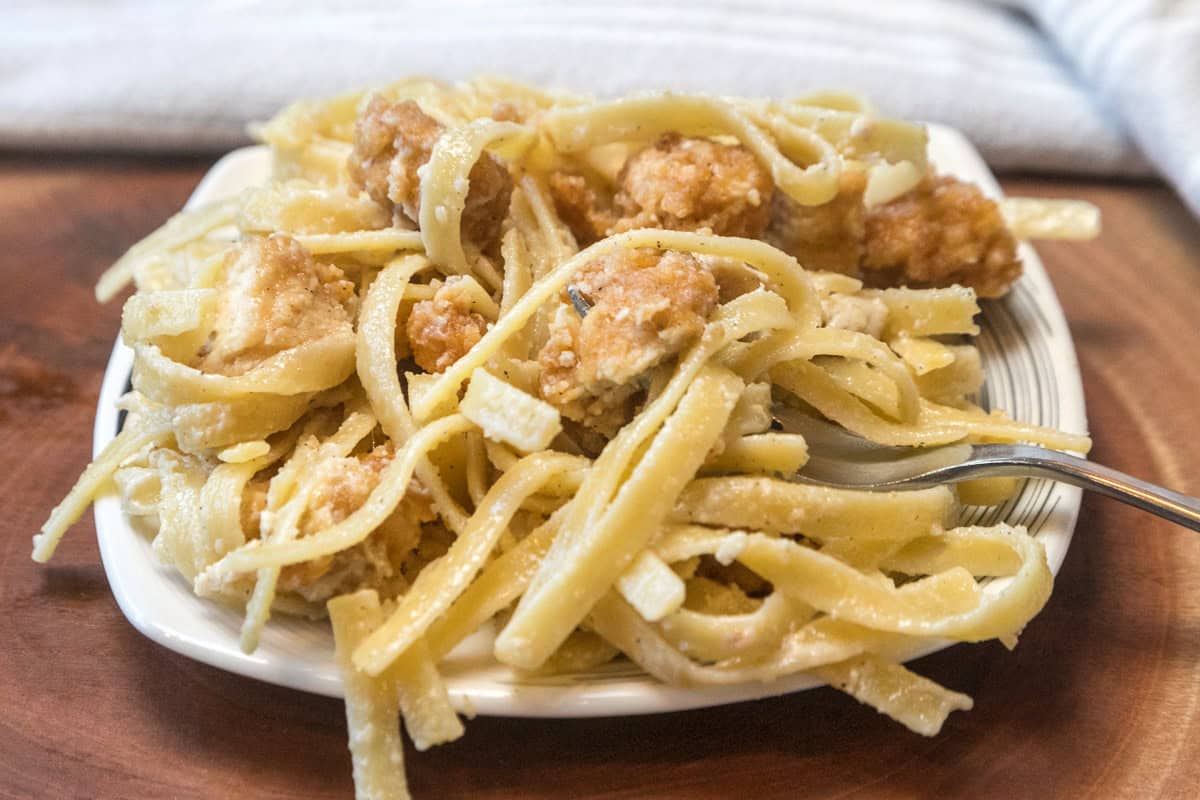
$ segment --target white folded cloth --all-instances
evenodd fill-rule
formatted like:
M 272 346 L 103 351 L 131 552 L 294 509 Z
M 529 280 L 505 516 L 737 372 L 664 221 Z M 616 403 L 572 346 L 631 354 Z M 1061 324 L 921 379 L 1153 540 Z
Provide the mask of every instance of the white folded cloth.
M 1177 189 L 1196 215 L 1200 215 L 1200 0 L 1023 0 L 1029 11 L 1051 35 L 1087 87 L 1096 105 L 1121 121 L 1142 149 L 1143 153 Z
M 370 0 L 319 4 L 285 0 L 225 0 L 197 5 L 147 0 L 40 2 L 10 0 L 0 12 L 0 146 L 209 152 L 246 142 L 245 126 L 299 96 L 321 96 L 418 72 L 452 80 L 487 73 L 603 95 L 657 88 L 786 97 L 824 86 L 861 91 L 888 113 L 950 124 L 965 131 L 996 169 L 1112 175 L 1146 175 L 1156 166 L 1200 213 L 1200 5 L 1166 0 L 1012 0 L 1001 2 L 818 0 L 586 0 L 582 2 L 443 0 L 434 3 Z

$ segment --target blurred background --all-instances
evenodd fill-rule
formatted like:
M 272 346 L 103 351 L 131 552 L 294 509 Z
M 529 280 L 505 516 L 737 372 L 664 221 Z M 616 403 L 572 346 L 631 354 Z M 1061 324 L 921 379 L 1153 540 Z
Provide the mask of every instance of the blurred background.
M 214 153 L 247 142 L 246 122 L 267 117 L 295 97 L 324 95 L 417 73 L 453 80 L 486 73 L 602 95 L 654 88 L 785 97 L 815 88 L 851 89 L 867 94 L 887 113 L 947 123 L 965 131 L 996 169 L 1111 176 L 1164 175 L 1196 211 L 1200 209 L 1200 3 L 1190 0 L 908 0 L 901 2 L 782 0 L 701 0 L 552 2 L 541 0 L 405 2 L 370 0 L 316 3 L 281 0 L 29 2 L 10 0 L 0 12 L 0 147 Z

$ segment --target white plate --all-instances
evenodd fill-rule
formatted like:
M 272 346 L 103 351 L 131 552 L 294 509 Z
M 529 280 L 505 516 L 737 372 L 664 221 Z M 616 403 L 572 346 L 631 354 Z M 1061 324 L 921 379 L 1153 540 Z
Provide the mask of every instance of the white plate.
M 148 540 L 131 528 L 111 492 L 96 500 L 95 515 L 102 560 L 116 600 L 131 623 L 151 639 L 177 652 L 216 667 L 280 685 L 330 696 L 341 696 L 342 686 L 332 655 L 332 637 L 326 624 L 276 615 L 265 630 L 258 651 L 248 656 L 237 647 L 241 614 L 195 597 L 182 577 L 156 561 Z M 489 715 L 540 717 L 609 716 L 671 711 L 778 695 L 816 686 L 820 683 L 803 674 L 769 683 L 699 689 L 673 688 L 658 683 L 627 662 L 620 661 L 584 674 L 550 677 L 522 675 L 495 663 L 490 656 L 490 632 L 484 631 L 463 643 L 443 664 L 450 696 L 460 710 Z M 1026 273 L 1003 302 L 983 302 L 983 332 L 977 340 L 987 374 L 983 405 L 1006 409 L 1017 419 L 1077 432 L 1087 429 L 1077 361 L 1064 316 L 1040 260 L 1029 246 L 1021 246 Z M 1027 525 L 1044 543 L 1052 571 L 1057 572 L 1065 556 L 1079 507 L 1080 490 L 1043 481 L 1028 481 L 1017 497 L 995 509 L 967 509 L 966 521 L 985 524 L 1001 520 Z M 209 171 L 188 202 L 189 207 L 226 197 L 265 180 L 269 174 L 269 152 L 260 146 L 230 152 Z M 930 125 L 930 154 L 940 169 L 977 183 L 998 196 L 998 184 L 972 146 L 955 130 Z M 93 449 L 97 454 L 116 434 L 118 419 L 115 402 L 125 389 L 133 354 L 118 340 L 105 373 L 96 418 Z M 929 644 L 918 655 L 944 648 L 946 643 Z M 1004 583 L 995 580 L 985 591 L 997 591 Z

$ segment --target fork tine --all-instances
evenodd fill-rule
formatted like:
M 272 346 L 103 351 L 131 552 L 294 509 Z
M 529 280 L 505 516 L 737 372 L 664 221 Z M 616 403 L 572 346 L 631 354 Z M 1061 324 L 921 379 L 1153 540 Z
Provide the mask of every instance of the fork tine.
M 899 451 L 905 454 L 895 458 L 893 448 L 859 459 L 834 459 L 813 455 L 797 477 L 801 479 L 826 485 L 868 489 L 877 487 L 898 488 L 914 488 L 946 481 L 934 480 L 916 485 L 913 481 L 919 481 L 930 471 L 964 463 L 971 459 L 973 452 L 972 445 L 960 444 L 925 449 L 906 448 Z

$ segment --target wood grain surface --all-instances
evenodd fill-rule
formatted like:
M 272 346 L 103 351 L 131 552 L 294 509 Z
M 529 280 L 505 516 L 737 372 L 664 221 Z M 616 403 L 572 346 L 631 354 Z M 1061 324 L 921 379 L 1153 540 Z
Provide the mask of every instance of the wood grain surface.
M 111 596 L 98 557 L 90 515 L 73 530 L 48 568 L 29 561 L 30 538 L 88 459 L 95 397 L 119 318 L 119 305 L 96 306 L 91 287 L 101 269 L 180 206 L 209 164 L 199 161 L 0 155 L 0 732 L 0 796 L 7 798 L 325 798 L 353 796 L 341 703 L 261 684 L 190 661 L 146 640 L 125 621 Z M 408 756 L 411 785 L 417 798 L 900 797 L 1195 797 L 1200 786 L 1200 537 L 1101 498 L 1086 497 L 1072 547 L 1048 607 L 1027 629 L 1014 653 L 996 644 L 955 647 L 918 662 L 918 671 L 976 698 L 975 711 L 954 714 L 939 737 L 926 740 L 828 689 L 714 709 L 637 718 L 578 720 L 475 719 L 459 742 Z M 1080 355 L 1097 460 L 1192 493 L 1200 493 L 1200 227 L 1168 190 L 1158 185 L 1009 179 L 1009 193 L 1083 197 L 1104 211 L 1106 233 L 1095 243 L 1040 246 L 1066 311 Z

